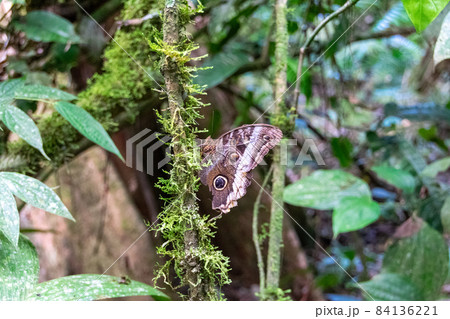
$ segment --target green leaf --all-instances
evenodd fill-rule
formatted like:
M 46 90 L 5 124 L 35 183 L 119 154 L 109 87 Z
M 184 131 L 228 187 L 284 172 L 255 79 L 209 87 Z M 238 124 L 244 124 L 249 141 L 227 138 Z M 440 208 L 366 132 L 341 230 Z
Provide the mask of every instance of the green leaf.
M 413 23 L 415 28 L 416 28 L 417 32 L 422 32 L 439 14 L 445 7 L 450 0 L 402 0 L 407 13 Z
M 438 130 L 436 125 L 434 125 L 429 128 L 421 128 L 417 131 L 421 137 L 426 140 L 434 143 L 446 152 L 448 151 L 447 147 L 444 141 L 440 138 Z
M 56 194 L 46 185 L 36 179 L 27 176 L 22 174 L 10 172 L 0 172 L 0 182 L 6 185 L 13 194 L 34 207 L 42 209 L 46 211 L 69 219 L 74 220 L 72 216 Z
M 450 60 L 450 11 L 446 16 L 441 26 L 441 29 L 435 46 L 433 58 L 435 67 L 441 62 L 445 60 Z
M 69 93 L 62 91 L 58 89 L 36 84 L 31 85 L 27 85 L 22 87 L 15 92 L 15 99 L 32 100 L 40 100 L 44 101 L 53 100 L 63 100 L 68 101 L 76 99 L 77 97 Z
M 24 0 L 11 0 L 9 1 L 13 4 L 18 4 L 25 5 L 26 3 L 26 1 Z M 0 3 L 2 2 L 1 0 Z
M 210 59 L 206 60 L 202 67 L 203 68 L 207 68 L 209 69 L 199 70 L 195 79 L 194 77 L 194 84 L 205 85 L 209 88 L 215 87 L 217 85 L 221 83 L 233 74 L 242 66 L 249 63 L 249 56 L 241 50 L 234 49 L 229 51 L 221 52 L 215 55 Z
M 48 160 L 51 160 L 46 154 L 43 148 L 43 144 L 41 136 L 38 128 L 32 119 L 24 112 L 18 108 L 11 105 L 7 105 L 4 109 L 1 115 L 1 119 L 4 123 L 11 131 L 15 133 L 29 144 L 40 151 L 43 156 Z
M 348 173 L 338 170 L 318 170 L 309 176 L 301 179 L 285 188 L 284 193 L 284 201 L 291 205 L 308 207 L 325 210 L 334 208 L 340 201 L 344 197 L 352 196 L 357 197 L 370 197 L 371 195 L 368 185 L 362 180 Z
M 0 83 L 0 112 L 2 111 L 2 107 L 6 107 L 5 106 L 10 104 L 14 101 L 14 97 L 15 91 L 19 89 L 24 85 L 25 81 L 22 79 L 12 79 L 14 80 L 9 80 L 1 82 Z
M 387 166 L 376 166 L 371 168 L 380 178 L 409 194 L 413 193 L 416 185 L 415 178 L 409 172 L 391 167 Z
M 68 122 L 84 136 L 93 142 L 104 148 L 112 153 L 116 154 L 119 158 L 123 160 L 122 156 L 112 140 L 107 133 L 100 123 L 95 120 L 87 111 L 81 108 L 76 105 L 66 102 L 56 102 L 55 107 L 56 111 L 62 115 Z
M 439 172 L 445 171 L 449 169 L 450 167 L 450 157 L 446 157 L 442 159 L 441 159 L 426 166 L 421 173 L 422 176 L 431 178 L 435 178 Z
M 30 241 L 25 236 L 20 235 L 17 248 L 13 245 L 0 233 L 0 300 L 11 300 L 9 301 L 25 300 L 28 295 L 33 289 L 38 280 L 39 266 L 38 256 L 34 247 Z
M 445 200 L 443 205 L 441 209 L 441 218 L 443 229 L 445 233 L 450 234 L 450 196 L 448 196 Z
M 447 245 L 441 234 L 432 228 L 425 222 L 418 218 L 411 218 L 400 226 L 395 235 L 399 239 L 390 246 L 386 252 L 384 257 L 382 270 L 383 272 L 400 274 L 408 278 L 417 288 L 423 295 L 423 300 L 436 300 L 439 296 L 441 288 L 445 281 L 448 271 L 449 254 Z
M 308 68 L 308 65 L 304 65 L 302 69 L 301 74 L 297 75 L 298 63 L 298 58 L 288 58 L 287 69 L 287 79 L 289 83 L 293 83 L 297 81 L 297 76 L 301 76 L 300 88 L 300 92 L 304 94 L 307 100 L 308 101 L 312 96 L 312 78 L 311 73 Z
M 353 162 L 352 154 L 353 150 L 353 146 L 349 139 L 345 137 L 341 137 L 337 138 L 332 138 L 331 141 L 331 146 L 333 154 L 339 160 L 340 164 L 342 167 L 346 167 L 350 166 Z
M 422 301 L 424 297 L 421 292 L 408 278 L 400 274 L 388 273 L 382 273 L 375 276 L 369 281 L 358 284 L 364 289 L 363 292 L 367 300 L 372 300 L 372 298 L 378 301 Z
M 19 237 L 19 214 L 17 210 L 16 203 L 12 193 L 9 190 L 4 184 L 0 182 L 0 232 L 17 248 Z
M 103 275 L 91 274 L 78 275 L 63 277 L 38 284 L 33 292 L 29 297 L 30 300 L 53 301 L 88 301 L 101 299 L 143 295 L 150 296 L 158 300 L 169 300 L 168 296 L 154 288 L 146 284 L 124 278 Z
M 358 230 L 370 224 L 378 219 L 381 213 L 380 206 L 369 197 L 344 197 L 334 209 L 332 219 L 334 237 L 341 233 Z
M 79 43 L 81 38 L 75 33 L 74 28 L 71 22 L 59 16 L 47 11 L 34 11 L 29 13 L 24 17 L 23 21 L 15 23 L 15 28 L 20 31 L 23 31 L 29 39 L 39 42 Z

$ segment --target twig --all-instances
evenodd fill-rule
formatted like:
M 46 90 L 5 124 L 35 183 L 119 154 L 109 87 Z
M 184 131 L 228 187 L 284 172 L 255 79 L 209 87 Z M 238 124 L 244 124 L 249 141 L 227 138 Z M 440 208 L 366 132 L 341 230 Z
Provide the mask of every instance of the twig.
M 143 23 L 148 20 L 150 20 L 156 18 L 160 16 L 160 12 L 158 11 L 156 11 L 148 14 L 141 18 L 138 18 L 120 21 L 116 21 L 115 26 L 116 24 L 117 29 L 120 29 L 121 27 L 133 25 L 139 25 Z
M 259 208 L 263 191 L 266 186 L 273 171 L 273 167 L 271 167 L 265 177 L 261 186 L 253 207 L 252 235 L 253 241 L 255 247 L 257 259 L 257 264 L 259 272 L 260 286 L 260 298 L 265 301 L 265 268 L 263 259 L 262 255 L 261 246 L 259 242 L 258 227 L 258 222 Z
M 329 22 L 336 17 L 358 2 L 360 0 L 348 0 L 344 5 L 334 12 L 325 18 L 314 30 L 308 37 L 303 45 L 299 51 L 299 60 L 297 72 L 297 76 L 298 80 L 295 85 L 294 94 L 294 104 L 297 111 L 299 107 L 298 101 L 300 93 L 300 88 L 302 73 L 302 68 L 305 52 L 316 36 L 325 26 Z

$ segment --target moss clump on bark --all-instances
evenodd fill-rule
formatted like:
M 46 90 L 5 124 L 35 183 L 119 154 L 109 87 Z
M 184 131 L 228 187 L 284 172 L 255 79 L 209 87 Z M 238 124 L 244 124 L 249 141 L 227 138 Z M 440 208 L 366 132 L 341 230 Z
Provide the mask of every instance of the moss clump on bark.
M 105 50 L 104 57 L 106 61 L 100 74 L 96 74 L 89 81 L 87 89 L 79 94 L 76 104 L 85 109 L 95 117 L 104 127 L 108 132 L 115 132 L 118 128 L 117 122 L 114 118 L 119 114 L 124 114 L 129 121 L 133 121 L 139 113 L 142 103 L 150 99 L 155 93 L 151 90 L 158 85 L 144 72 L 143 67 L 154 79 L 157 75 L 151 73 L 153 62 L 150 57 L 152 53 L 145 41 L 143 34 L 151 36 L 154 29 L 150 21 L 145 21 L 139 25 L 118 30 L 114 36 L 116 42 L 112 41 Z M 42 136 L 45 150 L 52 160 L 52 165 L 58 167 L 69 158 L 78 153 L 80 143 L 83 139 L 81 135 L 57 113 L 53 113 L 36 121 Z M 17 172 L 32 173 L 47 165 L 38 151 L 20 139 L 19 141 L 6 144 L 9 157 L 19 155 L 25 160 L 25 164 L 14 168 Z M 154 1 L 127 0 L 121 14 L 120 19 L 125 20 L 133 18 L 139 18 L 155 10 L 157 5 Z M 162 81 L 161 77 L 157 80 Z

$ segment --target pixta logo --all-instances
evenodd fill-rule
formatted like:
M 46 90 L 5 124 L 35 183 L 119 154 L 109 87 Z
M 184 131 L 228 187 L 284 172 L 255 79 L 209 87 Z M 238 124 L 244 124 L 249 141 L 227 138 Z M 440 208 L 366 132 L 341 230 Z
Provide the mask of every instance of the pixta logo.
M 155 152 L 160 148 L 165 146 L 164 158 L 157 163 L 157 169 L 161 169 L 165 165 L 170 162 L 170 148 L 167 144 L 170 140 L 170 136 L 161 134 L 157 132 L 153 132 L 149 129 L 146 128 L 127 140 L 126 143 L 126 165 L 129 167 L 133 167 L 137 170 L 153 176 L 155 172 Z
M 126 166 L 133 167 L 137 170 L 153 176 L 155 172 L 170 162 L 171 149 L 168 143 L 172 137 L 156 132 L 152 132 L 150 129 L 146 128 L 127 140 L 126 143 Z M 280 160 L 282 165 L 291 166 L 301 166 L 305 164 L 314 162 L 319 166 L 326 166 L 325 162 L 318 148 L 312 139 L 305 139 L 300 146 L 296 139 L 288 139 L 280 144 Z M 236 144 L 234 149 L 228 145 L 222 145 L 218 139 L 212 143 L 216 145 L 216 152 L 210 155 L 213 160 L 215 153 L 224 154 L 236 154 Z M 201 145 L 204 145 L 205 140 L 196 140 L 197 146 L 193 150 L 200 152 Z M 161 152 L 157 155 L 156 151 L 164 146 L 164 154 L 161 160 Z M 299 145 L 300 149 L 295 158 L 293 155 L 293 148 L 297 148 Z M 268 165 L 263 159 L 258 165 Z M 232 156 L 229 160 L 236 160 Z M 218 149 L 218 146 L 223 147 Z

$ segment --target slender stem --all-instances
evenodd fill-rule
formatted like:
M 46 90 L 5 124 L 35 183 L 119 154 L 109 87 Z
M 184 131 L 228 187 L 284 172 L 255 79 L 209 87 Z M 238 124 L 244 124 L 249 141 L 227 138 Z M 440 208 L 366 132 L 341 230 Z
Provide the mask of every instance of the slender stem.
M 360 0 L 349 0 L 337 10 L 326 17 L 314 30 L 308 37 L 303 45 L 299 51 L 299 62 L 297 72 L 297 78 L 298 80 L 295 85 L 294 94 L 294 105 L 296 105 L 297 113 L 298 111 L 299 105 L 298 101 L 300 93 L 300 88 L 302 73 L 302 69 L 305 52 L 316 36 L 329 22 L 339 15 L 344 12 L 358 2 Z
M 258 226 L 258 218 L 260 205 L 262 194 L 268 182 L 273 170 L 271 166 L 269 171 L 266 175 L 261 186 L 253 207 L 252 235 L 253 241 L 255 247 L 257 260 L 257 264 L 259 272 L 260 286 L 260 299 L 265 300 L 265 275 L 264 271 L 265 271 L 264 263 L 262 255 L 261 246 L 259 241 Z
M 272 200 L 269 233 L 270 235 L 269 240 L 267 262 L 267 276 L 266 291 L 272 295 L 266 297 L 272 299 L 277 299 L 279 288 L 279 281 L 281 265 L 282 230 L 283 226 L 283 209 L 278 203 L 283 203 L 283 192 L 285 181 L 285 172 L 286 168 L 281 161 L 281 146 L 285 146 L 286 142 L 283 138 L 279 147 L 274 148 L 272 186 Z M 289 121 L 286 115 L 288 111 L 282 97 L 286 90 L 287 82 L 287 58 L 288 38 L 286 14 L 286 6 L 287 0 L 276 0 L 275 7 L 275 30 L 276 34 L 274 96 L 276 102 L 272 116 L 272 122 L 276 125 L 281 126 L 282 131 L 288 131 Z

